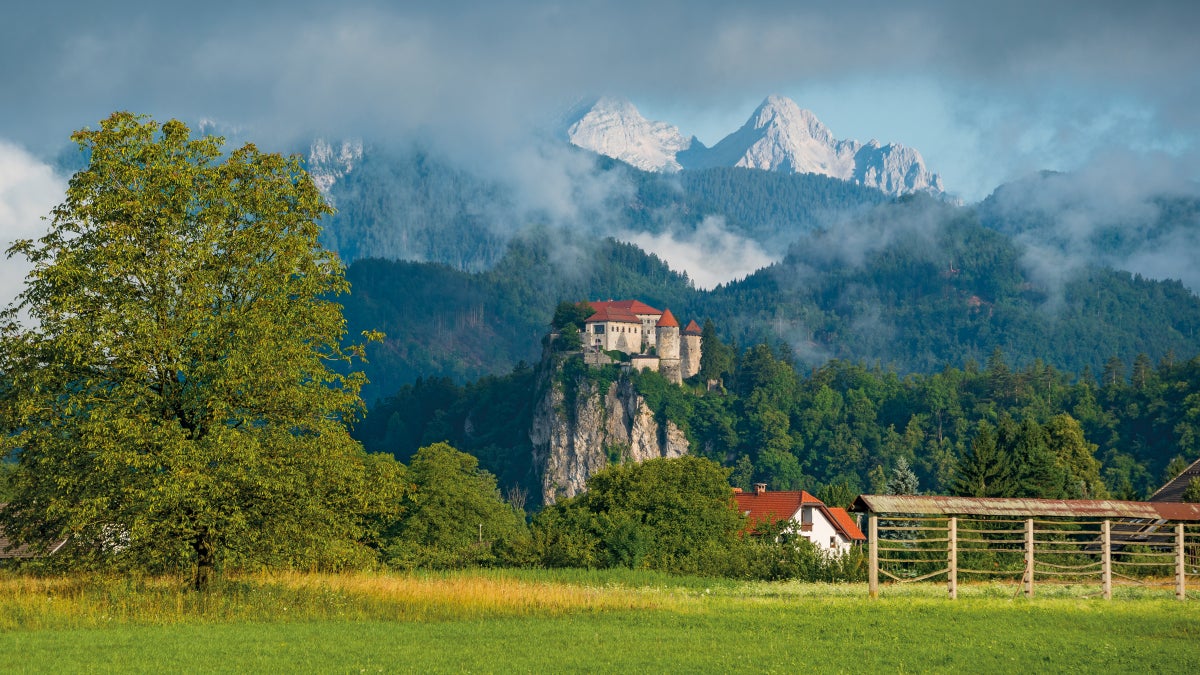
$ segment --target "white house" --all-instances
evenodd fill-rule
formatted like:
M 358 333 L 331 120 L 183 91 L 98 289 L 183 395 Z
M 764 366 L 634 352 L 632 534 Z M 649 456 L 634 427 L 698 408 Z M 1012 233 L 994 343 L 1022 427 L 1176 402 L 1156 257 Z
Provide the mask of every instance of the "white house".
M 848 551 L 853 544 L 865 542 L 866 538 L 850 515 L 842 508 L 828 507 L 820 500 L 805 491 L 783 491 L 767 492 L 765 484 L 758 483 L 753 492 L 744 492 L 735 488 L 734 498 L 740 511 L 749 518 L 749 529 L 753 528 L 762 523 L 778 523 L 782 521 L 790 521 L 783 532 L 808 539 L 822 551 L 832 555 L 841 555 Z

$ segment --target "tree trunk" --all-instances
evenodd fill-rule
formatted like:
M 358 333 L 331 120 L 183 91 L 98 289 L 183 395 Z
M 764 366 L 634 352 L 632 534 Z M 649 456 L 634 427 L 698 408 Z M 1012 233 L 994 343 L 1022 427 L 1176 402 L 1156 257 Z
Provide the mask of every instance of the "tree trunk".
M 207 529 L 202 529 L 197 535 L 193 544 L 197 562 L 193 586 L 198 591 L 207 590 L 214 576 L 215 564 L 215 551 Z

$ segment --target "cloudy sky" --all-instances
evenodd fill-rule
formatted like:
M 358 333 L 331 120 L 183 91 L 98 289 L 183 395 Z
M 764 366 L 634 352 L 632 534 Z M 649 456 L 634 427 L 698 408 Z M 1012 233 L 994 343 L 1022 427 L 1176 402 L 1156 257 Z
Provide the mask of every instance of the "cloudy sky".
M 742 124 L 766 94 L 782 93 L 815 112 L 839 137 L 901 142 L 919 149 L 950 191 L 972 202 L 998 184 L 1040 168 L 1069 169 L 1136 154 L 1195 177 L 1200 133 L 1200 3 L 1184 1 L 980 2 L 690 2 L 353 2 L 53 2 L 38 3 L 12 3 L 0 24 L 0 230 L 5 240 L 35 228 L 62 179 L 46 171 L 45 162 L 61 151 L 70 132 L 119 108 L 216 125 L 269 148 L 284 148 L 313 134 L 388 139 L 419 138 L 483 165 L 499 163 L 534 134 L 554 127 L 555 117 L 585 96 L 626 95 L 650 118 L 668 120 L 710 145 Z

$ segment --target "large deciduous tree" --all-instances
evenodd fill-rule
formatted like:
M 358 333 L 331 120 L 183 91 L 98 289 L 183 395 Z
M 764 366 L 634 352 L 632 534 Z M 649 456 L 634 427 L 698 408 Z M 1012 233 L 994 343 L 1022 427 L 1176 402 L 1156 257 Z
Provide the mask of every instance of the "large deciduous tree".
M 67 537 L 75 557 L 150 569 L 194 568 L 196 585 L 205 586 L 217 566 L 341 565 L 366 555 L 364 530 L 378 502 L 365 483 L 394 472 L 368 467 L 360 445 L 349 437 L 344 421 L 360 411 L 361 374 L 344 375 L 330 368 L 361 351 L 343 347 L 345 324 L 335 296 L 348 290 L 341 263 L 318 243 L 318 219 L 330 211 L 297 159 L 262 153 L 250 144 L 225 154 L 222 138 L 195 138 L 181 121 L 158 122 L 128 113 L 114 113 L 97 128 L 72 135 L 90 162 L 71 178 L 64 202 L 52 211 L 49 233 L 38 241 L 19 241 L 8 251 L 33 263 L 19 302 L 5 312 L 0 338 L 0 370 L 7 384 L 0 393 L 0 416 L 9 426 L 0 441 L 19 461 L 3 518 L 9 533 L 32 544 Z M 32 319 L 28 328 L 17 323 L 19 309 Z
M 619 566 L 689 573 L 722 573 L 732 550 L 738 545 L 738 531 L 744 526 L 744 518 L 735 508 L 728 480 L 729 471 L 704 458 L 685 456 L 677 458 L 661 458 L 609 467 L 588 479 L 588 491 L 546 509 L 534 520 L 534 543 L 544 563 L 555 566 Z

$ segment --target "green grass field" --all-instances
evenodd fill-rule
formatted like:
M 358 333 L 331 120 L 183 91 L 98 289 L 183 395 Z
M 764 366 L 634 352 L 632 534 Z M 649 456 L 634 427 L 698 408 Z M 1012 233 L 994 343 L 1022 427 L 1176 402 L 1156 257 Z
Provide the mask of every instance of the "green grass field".
M 1173 601 L 1167 591 L 1123 589 L 1112 602 L 1083 597 L 1091 588 L 1045 587 L 1036 599 L 1015 598 L 1009 585 L 966 586 L 957 602 L 946 600 L 942 585 L 885 587 L 882 599 L 870 601 L 862 585 L 744 583 L 629 573 L 480 572 L 442 575 L 290 575 L 233 579 L 208 594 L 191 593 L 174 580 L 0 578 L 0 671 L 5 672 L 247 672 L 464 672 L 790 672 L 802 668 L 822 672 L 1067 672 L 1200 672 L 1200 603 Z

